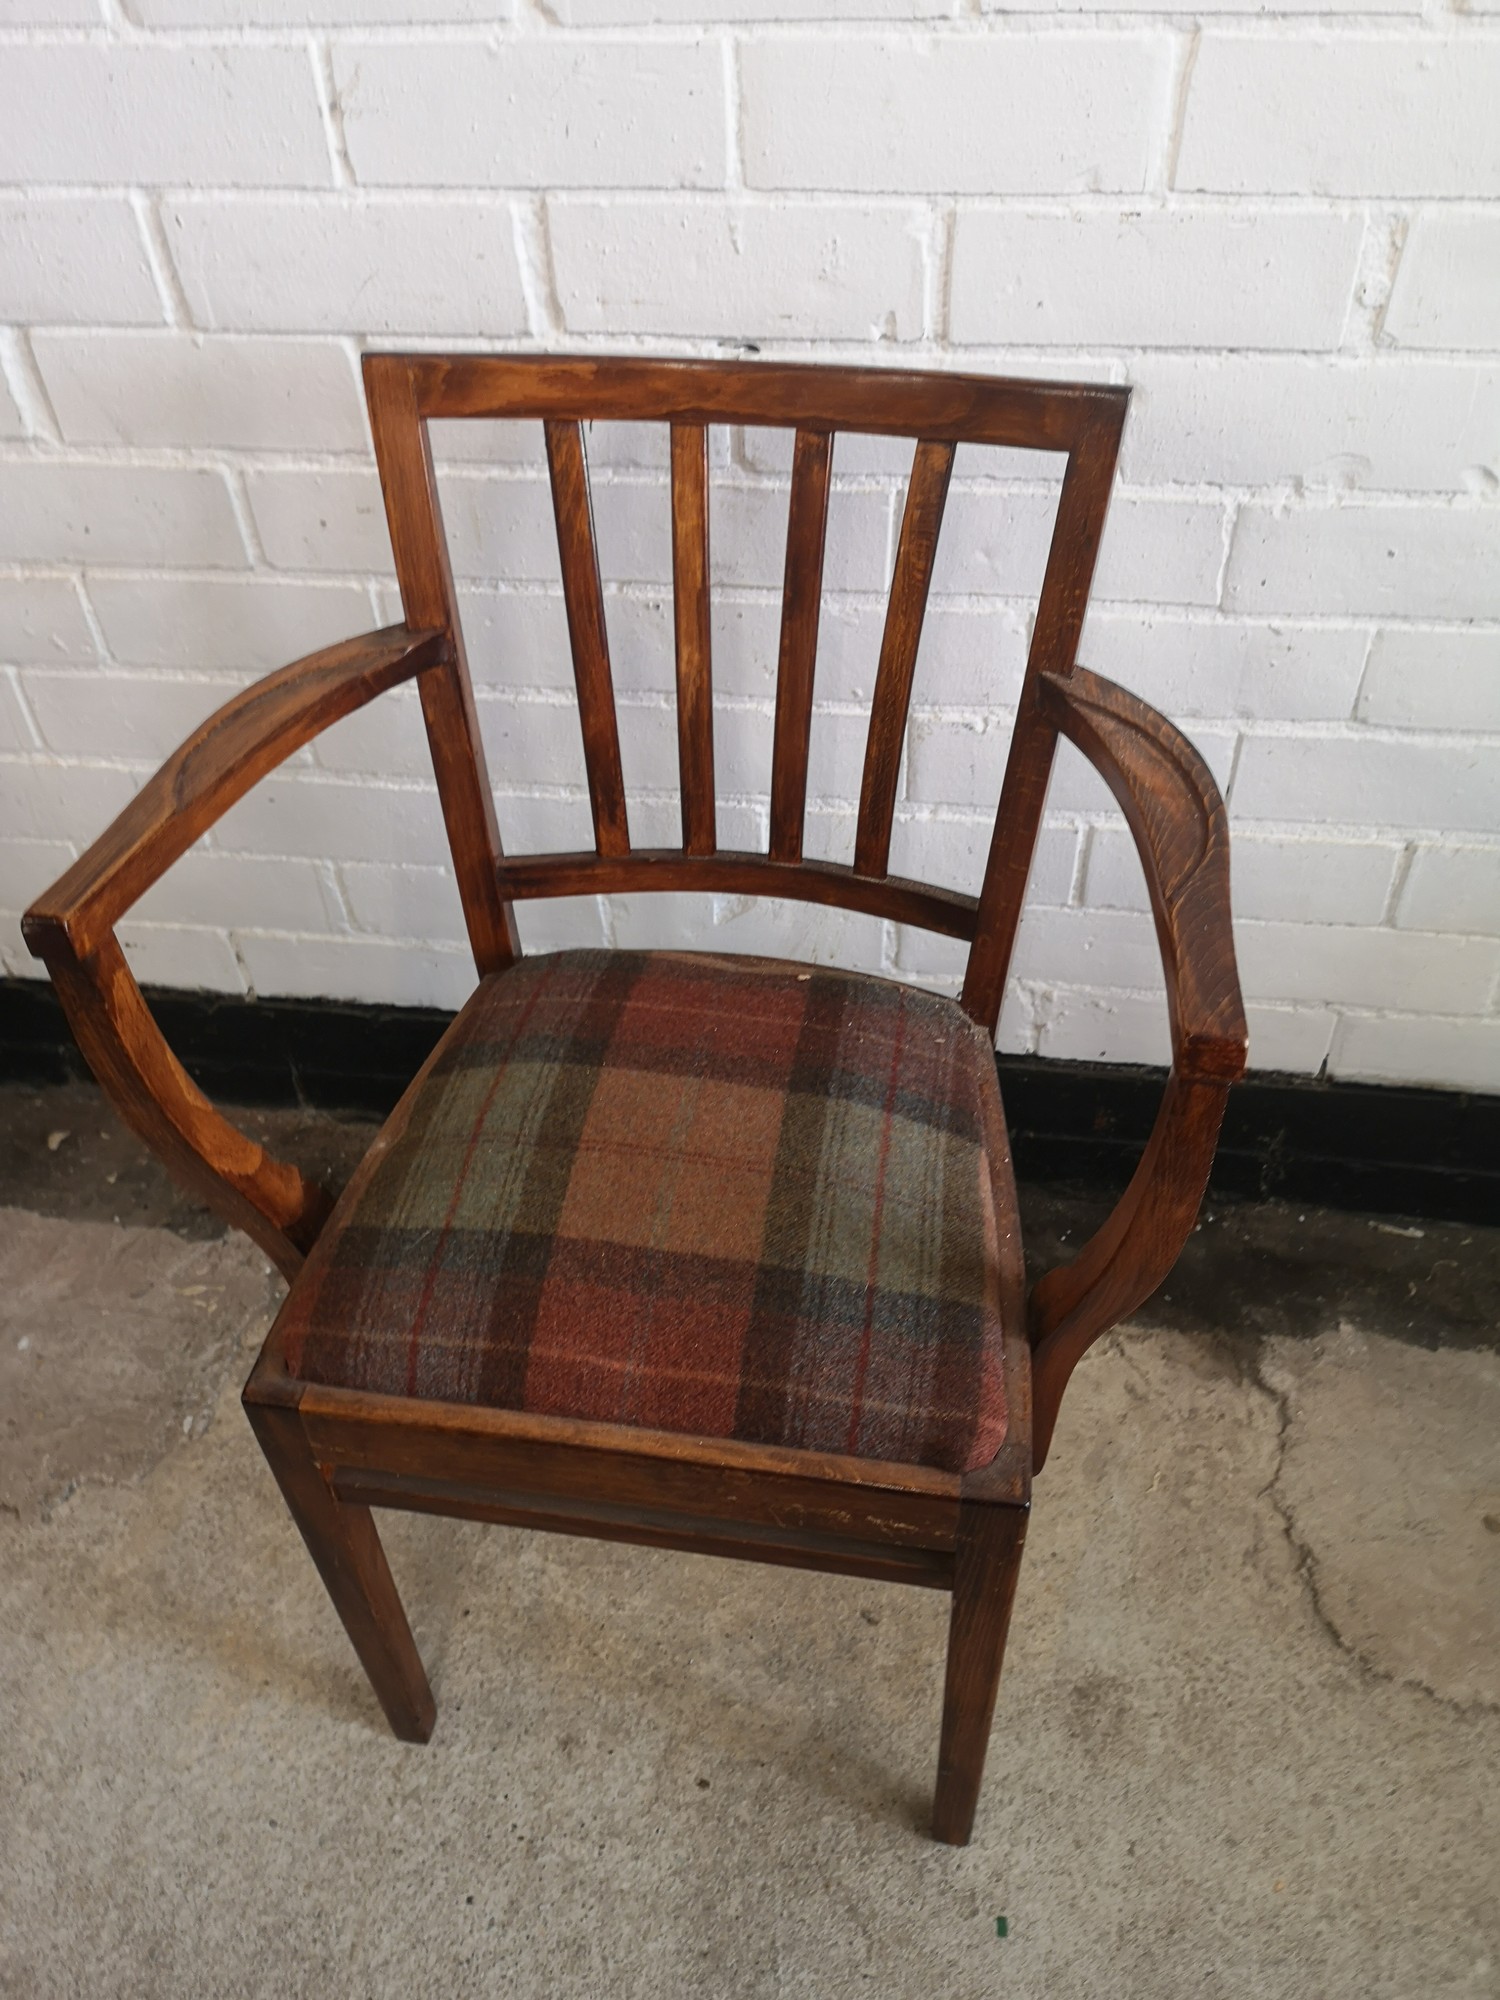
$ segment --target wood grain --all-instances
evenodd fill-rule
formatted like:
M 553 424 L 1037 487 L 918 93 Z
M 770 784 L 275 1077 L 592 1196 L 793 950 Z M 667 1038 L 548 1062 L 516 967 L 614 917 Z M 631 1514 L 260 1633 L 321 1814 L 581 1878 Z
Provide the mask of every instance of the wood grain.
M 772 769 L 769 854 L 777 862 L 798 862 L 802 857 L 816 652 L 820 616 L 833 441 L 830 433 L 798 430 L 794 443 L 783 594 Z
M 416 1405 L 405 1398 L 295 1381 L 288 1373 L 273 1337 L 257 1363 L 256 1379 L 291 1386 L 331 1465 L 370 1466 L 389 1464 L 388 1437 L 420 1433 L 449 1472 L 535 1456 L 539 1464 L 582 1452 L 603 1462 L 651 1461 L 685 1470 L 686 1476 L 726 1475 L 739 1482 L 767 1479 L 821 1515 L 833 1513 L 851 1488 L 865 1493 L 873 1510 L 890 1505 L 901 1518 L 923 1523 L 910 1538 L 924 1546 L 952 1547 L 952 1528 L 932 1533 L 932 1502 L 956 1502 L 966 1477 L 929 1466 L 898 1463 L 820 1451 L 644 1428 L 498 1407 L 423 1399 Z
M 1244 1070 L 1248 1036 L 1235 966 L 1229 895 L 1229 837 L 1226 813 L 1211 773 L 1187 740 L 1151 708 L 1111 683 L 1081 669 L 1069 676 L 1040 676 L 1038 701 L 1049 722 L 1076 742 L 1108 782 L 1134 834 L 1146 877 L 1163 962 L 1175 1061 L 1155 1127 L 1135 1174 L 1114 1212 L 1071 1264 L 1040 1279 L 1031 1296 L 1035 1467 L 1043 1465 L 1071 1369 L 1094 1339 L 1144 1302 L 1170 1272 L 1196 1219 L 1215 1151 L 1229 1086 Z
M 900 878 L 864 879 L 842 864 L 818 862 L 779 863 L 764 855 L 721 850 L 710 856 L 694 856 L 675 849 L 636 849 L 626 857 L 601 857 L 591 852 L 510 857 L 501 865 L 499 878 L 504 896 L 518 900 L 564 895 L 700 890 L 717 894 L 763 894 L 857 910 L 964 939 L 972 935 L 976 901 L 955 891 L 932 888 Z
M 513 964 L 520 954 L 512 913 L 499 897 L 495 871 L 502 849 L 465 651 L 426 426 L 418 417 L 411 369 L 397 357 L 365 355 L 364 376 L 370 419 L 403 606 L 408 623 L 443 630 L 449 649 L 442 671 L 427 676 L 421 684 L 422 707 L 457 883 L 476 966 L 481 976 Z
M 953 444 L 924 440 L 917 445 L 907 494 L 874 691 L 858 813 L 854 867 L 860 875 L 882 877 L 888 870 L 895 798 L 917 655 L 954 457 Z
M 713 1451 L 700 1439 L 697 1451 L 673 1453 L 652 1447 L 651 1435 L 627 1432 L 610 1443 L 595 1434 L 608 1427 L 559 1418 L 551 1431 L 522 1423 L 477 1425 L 445 1411 L 436 1422 L 424 1416 L 430 1406 L 397 1398 L 350 1400 L 350 1392 L 310 1384 L 300 1406 L 319 1460 L 333 1469 L 438 1482 L 490 1494 L 512 1506 L 526 1497 L 557 1510 L 582 1495 L 605 1516 L 613 1511 L 676 1521 L 692 1518 L 765 1526 L 911 1548 L 952 1549 L 960 1484 L 955 1474 L 921 1487 L 857 1460 L 862 1476 L 843 1477 L 787 1465 L 768 1450 Z
M 1129 392 L 1120 392 L 1089 415 L 1071 453 L 1064 479 L 980 897 L 976 938 L 966 969 L 960 1004 L 984 1027 L 996 1031 L 1039 829 L 1055 747 L 1055 726 L 1041 711 L 1039 683 L 1042 673 L 1066 675 L 1072 671 L 1103 530 Z
M 509 1503 L 489 1485 L 470 1489 L 445 1482 L 393 1481 L 378 1475 L 339 1474 L 335 1480 L 336 1493 L 360 1499 L 366 1505 L 421 1511 L 540 1531 L 787 1566 L 940 1589 L 952 1589 L 952 1554 L 803 1533 L 794 1529 L 727 1522 L 710 1517 L 671 1517 L 606 1507 L 575 1499 L 547 1506 L 525 1495 Z
M 585 450 L 580 423 L 552 419 L 545 424 L 545 437 L 596 847 L 601 855 L 617 856 L 629 853 L 630 846 L 614 694 Z
M 369 1509 L 393 1506 L 951 1589 L 953 1598 L 933 1832 L 961 1844 L 973 1823 L 1031 1494 L 1072 1368 L 1092 1340 L 1146 1297 L 1173 1263 L 1197 1212 L 1229 1086 L 1244 1064 L 1245 1032 L 1229 924 L 1227 824 L 1211 775 L 1181 734 L 1134 697 L 1074 665 L 1126 408 L 1123 389 L 881 370 L 583 357 L 367 356 L 364 378 L 407 622 L 311 656 L 251 689 L 211 717 L 25 919 L 27 941 L 47 961 L 80 1044 L 114 1103 L 180 1179 L 263 1245 L 289 1279 L 321 1273 L 447 1047 L 441 1039 L 339 1199 L 263 1151 L 209 1106 L 162 1041 L 114 938 L 114 921 L 256 779 L 330 723 L 401 680 L 416 676 L 471 941 L 482 980 L 500 978 L 517 955 L 513 900 L 663 889 L 797 898 L 971 941 L 963 1006 L 994 1030 L 1058 734 L 1066 734 L 1105 776 L 1141 850 L 1166 975 L 1175 1064 L 1152 1137 L 1117 1210 L 1072 1263 L 1025 1292 L 1016 1192 L 998 1093 L 984 1111 L 1008 1427 L 993 1461 L 963 1473 L 309 1385 L 290 1376 L 278 1322 L 244 1391 L 257 1436 L 394 1729 L 415 1742 L 431 1733 L 433 1701 Z M 894 799 L 924 612 L 957 441 L 1065 451 L 1068 464 L 982 890 L 978 898 L 888 875 Z M 505 858 L 499 844 L 425 429 L 437 415 L 543 419 L 595 837 L 593 852 Z M 714 779 L 707 434 L 710 422 L 795 428 L 783 594 L 768 853 L 718 851 Z M 582 422 L 607 417 L 670 424 L 675 647 L 683 846 L 632 851 Z M 853 867 L 804 859 L 808 759 L 834 432 L 845 428 L 918 440 L 875 679 Z
M 1032 1477 L 1032 1414 L 1031 1351 L 1028 1336 L 1027 1284 L 1018 1195 L 1003 1104 L 998 1089 L 982 1101 L 981 1143 L 988 1168 L 996 1228 L 997 1306 L 1002 1332 L 1003 1379 L 1007 1414 L 1006 1433 L 991 1463 L 964 1472 L 959 1483 L 962 1500 L 1025 1506 L 1030 1500 Z
M 1063 1396 L 1074 1367 L 1093 1342 L 1146 1301 L 1170 1273 L 1196 1220 L 1213 1159 L 1229 1087 L 1227 1082 L 1186 1079 L 1174 1073 L 1169 1079 L 1151 1137 L 1127 1189 L 1107 1221 L 1071 1263 L 1043 1276 L 1031 1295 L 1031 1336 L 1033 1347 L 1033 1465 L 1037 1473 L 1044 1467 Z
M 1175 1066 L 1183 1076 L 1237 1079 L 1246 1064 L 1247 1028 L 1237 975 L 1230 914 L 1229 831 L 1224 804 L 1209 769 L 1188 739 L 1155 710 L 1107 680 L 1080 668 L 1069 678 L 1040 676 L 1038 697 L 1045 716 L 1080 748 L 1107 782 L 1133 833 L 1142 862 L 1165 971 Z
M 119 1114 L 157 1154 L 180 1183 L 252 1237 L 290 1279 L 333 1206 L 327 1190 L 269 1154 L 220 1115 L 183 1070 L 159 1031 L 114 937 L 112 925 L 183 852 L 260 778 L 324 728 L 403 679 L 442 667 L 446 643 L 441 633 L 398 626 L 330 647 L 265 678 L 214 712 L 163 765 L 104 833 L 27 912 L 22 927 L 31 951 L 46 963 L 78 1044 Z
M 574 418 L 756 425 L 947 439 L 1040 450 L 1070 451 L 1102 415 L 1123 414 L 1129 391 L 1113 385 L 1056 383 L 956 373 L 763 362 L 663 361 L 645 358 L 402 354 L 382 358 L 408 370 L 423 418 Z
M 671 432 L 672 528 L 679 760 L 684 851 L 697 856 L 712 855 L 716 846 L 715 776 L 713 734 L 707 433 L 703 426 L 674 423 Z
M 982 1780 L 1028 1518 L 1028 1508 L 971 1502 L 962 1508 L 956 1546 L 938 1773 L 932 1824 L 933 1838 L 951 1845 L 968 1844 Z
M 420 1744 L 429 1741 L 435 1722 L 435 1702 L 368 1506 L 336 1496 L 313 1456 L 296 1408 L 247 1402 L 245 1410 L 283 1495 L 395 1735 L 402 1740 Z
M 391 687 L 441 663 L 447 647 L 443 633 L 398 625 L 327 647 L 263 678 L 211 714 L 162 765 L 105 831 L 33 905 L 25 920 L 26 936 L 36 945 L 50 927 L 64 930 L 78 955 L 88 956 L 151 884 L 253 785 L 328 726 Z
M 60 929 L 33 936 L 33 949 L 44 959 L 79 1047 L 116 1110 L 182 1185 L 255 1240 L 288 1279 L 295 1276 L 333 1205 L 330 1194 L 292 1165 L 278 1160 L 222 1117 L 193 1083 L 165 1042 L 112 934 L 86 958 L 80 958 Z

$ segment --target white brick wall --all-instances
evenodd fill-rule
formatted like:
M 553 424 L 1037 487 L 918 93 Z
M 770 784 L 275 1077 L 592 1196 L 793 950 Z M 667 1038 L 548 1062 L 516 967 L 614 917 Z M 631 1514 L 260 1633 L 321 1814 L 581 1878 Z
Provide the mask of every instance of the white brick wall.
M 1427 212 L 1416 215 L 1402 253 L 1385 323 L 1392 339 L 1411 349 L 1493 350 L 1497 320 L 1500 316 L 1500 216 L 1486 212 Z
M 992 348 L 1000 344 L 1317 350 L 1338 344 L 1363 239 L 1358 216 L 1338 213 L 1244 213 L 1240 209 L 1187 206 L 1153 211 L 1117 205 L 1078 212 L 1061 207 L 1047 213 L 976 206 L 956 217 L 950 337 L 957 343 Z
M 235 448 L 253 451 L 358 453 L 367 436 L 362 402 L 345 356 L 334 344 L 228 337 L 205 343 L 179 331 L 103 333 L 36 331 L 30 341 L 62 439 L 72 445 Z
M 1186 101 L 1175 184 L 1186 190 L 1210 190 L 1243 195 L 1451 197 L 1500 194 L 1500 151 L 1495 144 L 1494 106 L 1500 89 L 1500 44 L 1489 38 L 1432 33 L 1419 27 L 1392 33 L 1332 32 L 1320 24 L 1295 33 L 1279 27 L 1247 33 L 1216 28 L 1202 35 Z
M 1236 898 L 1255 1064 L 1500 1089 L 1500 20 L 1475 0 L 1209 0 L 1190 17 L 1148 0 L 11 0 L 7 0 L 0 7 L 0 968 L 31 976 L 17 915 L 191 725 L 249 675 L 398 613 L 357 374 L 361 347 L 398 342 L 720 354 L 746 351 L 1131 382 L 1137 387 L 1082 657 L 1182 719 L 1226 789 L 1236 833 Z M 239 805 L 121 927 L 143 977 L 224 989 L 456 1003 L 472 978 L 414 701 L 403 693 L 338 727 Z M 1055 461 L 970 451 L 959 460 L 923 648 L 894 839 L 895 866 L 968 889 L 978 881 L 1058 485 Z M 539 429 L 447 426 L 434 441 L 503 830 L 517 851 L 589 838 Z M 1167 1051 L 1161 982 L 1138 863 L 1108 792 L 1071 751 L 1058 763 L 1001 1043 L 1054 1057 L 1160 1061 Z M 715 435 L 714 614 L 723 838 L 764 841 L 788 457 L 781 437 Z M 597 515 L 636 838 L 675 835 L 668 512 L 660 434 L 611 424 L 593 435 Z M 812 759 L 809 852 L 845 856 L 909 446 L 848 438 L 837 453 Z M 960 957 L 947 940 L 780 904 L 674 897 L 576 901 L 521 913 L 527 941 L 700 942 L 839 958 L 952 989 Z
M 8 183 L 164 183 L 329 186 L 333 179 L 310 65 L 295 49 L 174 47 L 137 41 L 34 43 L 10 47 L 0 68 L 0 173 Z
M 679 40 L 619 41 L 550 37 L 485 47 L 445 42 L 427 46 L 352 43 L 335 49 L 334 76 L 350 167 L 360 185 L 516 188 L 723 188 L 725 167 L 726 108 L 720 52 L 707 38 L 694 33 Z M 443 106 L 441 116 L 413 116 L 413 108 Z
M 748 37 L 738 52 L 744 180 L 751 189 L 978 196 L 1108 189 L 1134 195 L 1147 185 L 1159 122 L 1167 113 L 1172 61 L 1171 37 L 1159 32 L 1020 35 L 1003 30 L 993 34 L 828 33 Z

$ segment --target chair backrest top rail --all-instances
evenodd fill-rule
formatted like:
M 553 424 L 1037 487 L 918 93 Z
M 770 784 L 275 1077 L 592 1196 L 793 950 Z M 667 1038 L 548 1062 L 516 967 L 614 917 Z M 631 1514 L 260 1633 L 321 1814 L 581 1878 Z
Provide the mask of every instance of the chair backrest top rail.
M 773 362 L 665 361 L 635 357 L 428 354 L 368 353 L 366 371 L 400 370 L 410 381 L 418 414 L 425 419 L 603 419 L 841 430 L 1066 452 L 1100 421 L 1119 426 L 1130 391 L 1118 385 L 1033 381 L 963 374 Z

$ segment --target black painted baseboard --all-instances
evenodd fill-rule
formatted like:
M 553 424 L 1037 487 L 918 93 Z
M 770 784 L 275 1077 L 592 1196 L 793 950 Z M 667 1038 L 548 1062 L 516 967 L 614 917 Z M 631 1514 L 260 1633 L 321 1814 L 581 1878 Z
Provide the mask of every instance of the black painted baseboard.
M 1211 1185 L 1222 1195 L 1277 1198 L 1366 1211 L 1500 1225 L 1500 1096 L 1252 1073 L 1232 1094 Z M 310 1107 L 347 1114 L 385 1115 L 452 1017 L 440 1010 L 391 1008 L 326 1001 L 260 1000 L 156 989 L 150 1001 L 170 1044 L 205 1092 L 226 1103 Z M 1164 1073 L 1143 1068 L 998 1057 L 1018 1176 L 1025 1179 L 1123 1186 L 1151 1128 L 1161 1094 Z M 0 979 L 0 1079 L 43 1084 L 87 1076 L 50 986 L 40 981 Z

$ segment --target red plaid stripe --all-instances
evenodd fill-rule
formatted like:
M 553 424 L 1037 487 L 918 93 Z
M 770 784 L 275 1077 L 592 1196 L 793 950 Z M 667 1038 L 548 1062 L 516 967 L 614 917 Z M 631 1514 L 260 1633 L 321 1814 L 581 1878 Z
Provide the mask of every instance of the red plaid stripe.
M 984 1138 L 1001 1113 L 989 1041 L 952 1002 L 882 980 L 750 959 L 573 951 L 529 960 L 482 984 L 455 1024 L 402 1132 L 359 1200 L 325 1234 L 282 1308 L 286 1353 L 292 1372 L 321 1383 L 967 1470 L 992 1458 L 1005 1433 L 995 1207 Z

